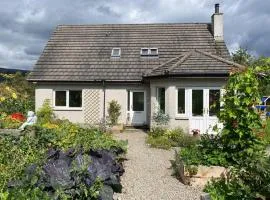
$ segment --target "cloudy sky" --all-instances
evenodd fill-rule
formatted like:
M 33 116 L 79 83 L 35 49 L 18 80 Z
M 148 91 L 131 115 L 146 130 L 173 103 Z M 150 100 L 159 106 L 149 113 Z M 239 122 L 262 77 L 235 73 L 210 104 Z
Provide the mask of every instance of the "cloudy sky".
M 0 67 L 10 68 L 31 69 L 37 60 L 52 32 L 58 24 L 86 24 L 109 23 L 144 23 L 167 22 L 210 22 L 210 17 L 214 11 L 214 3 L 221 3 L 221 10 L 224 14 L 224 19 L 225 39 L 231 52 L 240 46 L 245 48 L 255 55 L 259 55 L 270 56 L 270 0 L 0 0 Z

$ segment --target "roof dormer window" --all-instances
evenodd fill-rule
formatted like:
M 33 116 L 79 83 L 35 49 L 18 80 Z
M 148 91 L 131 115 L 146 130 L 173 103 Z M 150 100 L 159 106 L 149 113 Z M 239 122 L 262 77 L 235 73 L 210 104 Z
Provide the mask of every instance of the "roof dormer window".
M 112 50 L 111 57 L 120 57 L 121 55 L 121 48 L 113 48 Z
M 156 48 L 151 48 L 150 51 L 150 55 L 153 56 L 157 56 L 158 54 L 158 49 Z
M 149 49 L 147 48 L 141 48 L 141 56 L 148 56 L 149 54 Z
M 154 56 L 158 56 L 158 48 L 141 48 L 141 56 L 146 56 L 150 57 Z

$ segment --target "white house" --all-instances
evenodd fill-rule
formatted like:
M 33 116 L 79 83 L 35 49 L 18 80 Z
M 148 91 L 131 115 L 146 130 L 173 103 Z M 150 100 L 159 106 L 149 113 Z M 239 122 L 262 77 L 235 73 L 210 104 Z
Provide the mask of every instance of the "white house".
M 65 118 L 77 123 L 88 123 L 95 124 L 100 123 L 107 114 L 108 101 L 117 100 L 121 107 L 120 123 L 133 126 L 144 125 L 152 126 L 151 120 L 157 106 L 170 116 L 169 126 L 174 127 L 182 127 L 187 130 L 200 129 L 202 133 L 210 126 L 217 122 L 216 115 L 219 109 L 220 90 L 225 83 L 231 68 L 241 66 L 231 61 L 229 53 L 223 38 L 223 14 L 219 12 L 219 5 L 216 4 L 211 23 L 174 23 L 152 24 L 113 24 L 91 25 L 59 25 L 52 35 L 28 79 L 28 80 L 36 83 L 36 110 L 41 107 L 45 99 L 50 99 L 56 115 L 61 118 Z M 214 103 L 218 106 L 213 107 Z

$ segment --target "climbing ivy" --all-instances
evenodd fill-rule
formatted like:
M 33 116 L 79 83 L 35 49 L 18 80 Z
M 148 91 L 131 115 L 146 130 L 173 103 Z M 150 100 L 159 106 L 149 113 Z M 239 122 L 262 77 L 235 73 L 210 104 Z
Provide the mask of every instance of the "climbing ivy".
M 225 88 L 225 93 L 222 100 L 224 104 L 219 116 L 220 121 L 224 124 L 224 128 L 221 135 L 223 147 L 225 152 L 227 153 L 228 161 L 234 163 L 241 162 L 241 159 L 243 159 L 261 151 L 263 149 L 260 141 L 256 135 L 253 129 L 261 128 L 262 124 L 261 119 L 259 115 L 254 106 L 260 104 L 259 80 L 258 76 L 262 70 L 266 70 L 260 67 L 259 67 L 254 68 L 247 68 L 240 70 L 232 71 L 228 80 L 227 84 Z

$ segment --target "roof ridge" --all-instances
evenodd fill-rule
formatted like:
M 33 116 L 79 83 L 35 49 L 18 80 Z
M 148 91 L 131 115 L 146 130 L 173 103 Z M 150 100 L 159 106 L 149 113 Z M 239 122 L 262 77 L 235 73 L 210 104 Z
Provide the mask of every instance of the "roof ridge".
M 146 73 L 146 75 L 151 73 L 156 70 L 170 63 L 171 62 L 172 62 L 177 59 L 183 56 L 183 54 L 180 54 L 182 55 L 172 58 L 169 60 L 160 65 L 157 66 L 150 70 L 148 71 L 150 72 Z
M 215 59 L 219 61 L 224 62 L 224 63 L 232 65 L 241 69 L 243 69 L 247 67 L 242 65 L 241 65 L 237 63 L 230 61 L 219 56 L 211 54 L 211 53 L 206 52 L 196 49 L 194 50 L 199 53 L 200 53 Z
M 212 23 L 206 22 L 194 22 L 186 23 L 168 22 L 162 22 L 160 23 L 104 23 L 98 24 L 100 23 L 86 24 L 58 24 L 57 26 L 61 27 L 70 26 L 78 27 L 91 26 L 99 26 L 116 25 L 147 25 L 145 26 L 152 25 L 208 25 Z
M 170 72 L 171 71 L 176 67 L 179 65 L 180 65 L 189 58 L 194 51 L 195 50 L 192 50 L 187 53 L 184 54 L 186 55 L 179 60 L 179 61 L 169 68 L 168 67 L 168 71 L 167 69 L 166 72 Z

